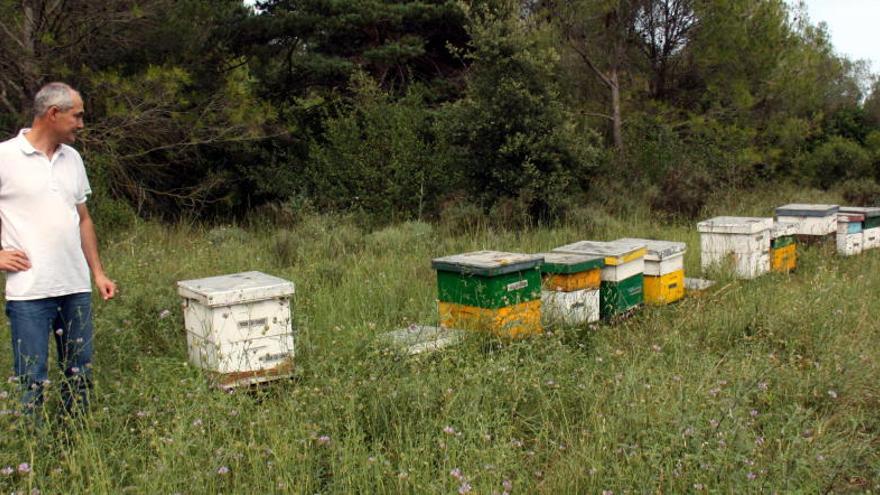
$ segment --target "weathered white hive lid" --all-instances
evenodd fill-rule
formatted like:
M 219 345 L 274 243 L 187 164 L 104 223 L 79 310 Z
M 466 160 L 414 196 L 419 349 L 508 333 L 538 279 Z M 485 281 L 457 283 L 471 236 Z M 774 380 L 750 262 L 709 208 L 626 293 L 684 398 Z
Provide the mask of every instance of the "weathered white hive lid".
M 774 222 L 773 227 L 771 233 L 771 238 L 776 239 L 782 237 L 791 236 L 795 236 L 798 232 L 798 224 L 793 222 L 780 222 L 776 221 L 778 222 Z
M 759 233 L 773 228 L 773 219 L 761 217 L 748 217 L 721 216 L 700 222 L 697 225 L 699 233 L 744 234 L 750 234 Z
M 634 238 L 623 238 L 617 240 L 621 242 L 627 242 L 644 243 L 646 247 L 645 259 L 649 261 L 660 261 L 685 254 L 687 247 L 686 243 L 681 242 Z
M 865 218 L 874 218 L 880 216 L 880 207 L 863 207 L 845 206 L 839 208 L 839 213 L 848 213 L 861 214 L 865 216 Z
M 256 271 L 239 273 L 178 282 L 178 292 L 181 296 L 196 300 L 207 307 L 225 306 L 280 297 L 288 296 L 294 293 L 294 286 L 292 282 Z
M 645 242 L 619 241 L 604 242 L 602 241 L 580 241 L 575 243 L 570 244 L 553 249 L 554 252 L 585 254 L 604 257 L 606 265 L 613 266 L 620 265 L 644 257 L 646 250 Z
M 432 269 L 453 272 L 471 275 L 494 276 L 531 269 L 543 263 L 543 256 L 537 255 L 492 251 L 478 251 L 474 252 L 452 255 L 432 260 Z
M 795 203 L 777 207 L 775 211 L 776 216 L 814 217 L 825 217 L 836 214 L 839 209 L 839 205 L 819 204 L 799 204 Z

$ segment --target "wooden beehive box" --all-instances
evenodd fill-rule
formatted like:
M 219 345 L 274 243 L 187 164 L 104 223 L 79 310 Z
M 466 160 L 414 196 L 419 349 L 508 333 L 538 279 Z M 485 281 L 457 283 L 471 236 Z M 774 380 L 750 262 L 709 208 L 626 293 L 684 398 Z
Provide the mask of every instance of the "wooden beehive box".
M 751 279 L 768 272 L 770 268 L 770 240 L 773 218 L 721 216 L 698 223 L 698 229 L 701 240 L 701 265 L 704 270 L 732 261 L 734 273 L 740 278 Z
M 644 300 L 643 280 L 645 263 L 644 258 L 646 250 L 644 243 L 623 241 L 606 242 L 600 241 L 582 241 L 555 248 L 554 252 L 581 254 L 603 257 L 605 265 L 601 273 L 602 280 L 600 290 L 600 311 L 602 318 L 609 318 L 626 313 L 642 304 Z
M 604 257 L 579 254 L 551 252 L 539 254 L 545 259 L 541 268 L 543 281 L 542 308 L 544 322 L 550 324 L 558 322 L 569 325 L 577 325 L 597 321 L 600 317 L 600 299 L 601 271 L 604 265 Z
M 178 292 L 182 299 L 189 358 L 194 365 L 212 373 L 218 384 L 225 387 L 256 383 L 290 376 L 293 370 L 294 340 L 290 301 L 294 293 L 294 286 L 292 282 L 259 272 L 247 272 L 178 282 Z
M 644 243 L 646 247 L 644 277 L 644 299 L 646 304 L 659 305 L 670 304 L 683 298 L 685 294 L 685 285 L 684 256 L 687 250 L 687 244 L 680 242 L 635 238 L 624 238 L 617 241 Z
M 515 337 L 541 333 L 541 280 L 540 267 L 543 257 L 525 254 L 491 251 L 478 251 L 437 258 L 432 261 L 432 266 L 437 272 L 440 325 L 444 327 L 474 330 L 485 330 L 500 336 Z

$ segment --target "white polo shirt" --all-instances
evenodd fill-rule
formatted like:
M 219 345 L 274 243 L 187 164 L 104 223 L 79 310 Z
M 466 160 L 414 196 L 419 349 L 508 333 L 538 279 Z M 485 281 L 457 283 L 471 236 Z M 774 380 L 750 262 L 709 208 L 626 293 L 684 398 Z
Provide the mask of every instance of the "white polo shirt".
M 91 291 L 89 271 L 81 243 L 77 205 L 84 203 L 91 191 L 82 160 L 78 152 L 69 146 L 62 144 L 49 160 L 45 154 L 36 150 L 24 136 L 30 129 L 23 129 L 17 137 L 0 143 L 0 236 L 0 243 L 3 249 L 17 249 L 25 252 L 31 264 L 31 269 L 19 272 L 7 272 L 6 300 L 31 300 Z

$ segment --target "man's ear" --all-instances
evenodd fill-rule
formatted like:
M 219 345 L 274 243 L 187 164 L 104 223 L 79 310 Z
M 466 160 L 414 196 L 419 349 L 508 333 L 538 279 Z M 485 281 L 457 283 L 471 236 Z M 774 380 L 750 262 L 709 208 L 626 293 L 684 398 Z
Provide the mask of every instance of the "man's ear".
M 55 120 L 57 115 L 60 109 L 56 106 L 50 106 L 46 113 L 46 116 L 53 121 Z

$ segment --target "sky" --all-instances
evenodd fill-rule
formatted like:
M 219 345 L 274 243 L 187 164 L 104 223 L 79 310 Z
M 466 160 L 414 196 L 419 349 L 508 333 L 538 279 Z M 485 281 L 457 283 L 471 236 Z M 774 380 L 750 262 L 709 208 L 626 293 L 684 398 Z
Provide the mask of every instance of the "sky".
M 847 56 L 852 59 L 861 59 L 868 60 L 871 64 L 871 72 L 880 74 L 880 31 L 878 31 L 878 21 L 880 21 L 880 0 L 805 0 L 809 15 L 813 25 L 823 21 L 827 23 L 833 45 L 838 53 Z M 793 0 L 788 1 L 793 4 Z

